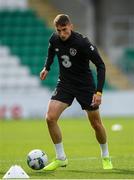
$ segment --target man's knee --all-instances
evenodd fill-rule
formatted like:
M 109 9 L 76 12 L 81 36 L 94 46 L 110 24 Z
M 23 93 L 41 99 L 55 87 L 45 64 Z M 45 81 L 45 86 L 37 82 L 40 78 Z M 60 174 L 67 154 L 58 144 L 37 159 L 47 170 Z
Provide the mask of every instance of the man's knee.
M 46 115 L 45 119 L 48 125 L 49 123 L 50 125 L 56 122 L 57 120 L 57 118 L 55 114 L 53 113 L 51 113 L 47 112 Z

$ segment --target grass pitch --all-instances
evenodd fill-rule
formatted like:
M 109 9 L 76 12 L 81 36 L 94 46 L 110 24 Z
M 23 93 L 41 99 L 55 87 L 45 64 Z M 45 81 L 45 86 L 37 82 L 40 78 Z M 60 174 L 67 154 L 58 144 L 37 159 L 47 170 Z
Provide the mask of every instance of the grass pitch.
M 44 150 L 47 154 L 50 162 L 55 155 L 54 148 L 49 136 L 46 124 L 43 120 L 25 120 L 13 121 L 15 120 L 7 121 L 1 120 L 0 123 L 0 178 L 2 178 L 7 171 L 11 166 L 16 164 L 21 166 L 27 173 L 32 179 L 133 179 L 134 177 L 134 118 L 103 118 L 104 124 L 107 130 L 109 146 L 110 153 L 111 155 L 114 168 L 113 170 L 103 170 L 101 165 L 100 150 L 99 146 L 95 138 L 93 130 L 89 124 L 88 119 L 80 118 L 68 119 L 62 119 L 58 122 L 62 130 L 65 150 L 67 154 L 69 161 L 69 165 L 65 168 L 60 168 L 54 172 L 47 173 L 40 171 L 35 171 L 31 169 L 27 166 L 26 159 L 28 152 L 34 149 L 40 149 Z M 121 131 L 112 131 L 110 127 L 114 124 L 121 124 L 123 128 Z

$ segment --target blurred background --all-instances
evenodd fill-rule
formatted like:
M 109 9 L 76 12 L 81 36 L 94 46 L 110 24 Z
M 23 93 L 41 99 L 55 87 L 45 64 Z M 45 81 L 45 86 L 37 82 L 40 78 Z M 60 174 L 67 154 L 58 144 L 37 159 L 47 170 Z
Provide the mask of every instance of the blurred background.
M 103 116 L 134 116 L 134 35 L 134 0 L 125 1 L 127 0 L 67 0 L 16 0 L 0 0 L 0 119 L 12 119 L 29 118 L 43 118 L 46 111 L 48 102 L 55 87 L 58 76 L 58 65 L 56 57 L 46 81 L 40 81 L 39 74 L 43 67 L 47 53 L 48 41 L 50 36 L 54 30 L 53 24 L 53 20 L 57 14 L 64 13 L 69 15 L 74 25 L 75 30 L 89 37 L 90 41 L 97 46 L 100 53 L 107 67 L 107 73 L 103 96 L 103 102 L 100 109 Z M 81 116 L 83 113 L 78 103 L 74 101 L 73 105 L 64 112 L 63 116 Z M 92 67 L 93 74 L 95 75 L 95 68 Z

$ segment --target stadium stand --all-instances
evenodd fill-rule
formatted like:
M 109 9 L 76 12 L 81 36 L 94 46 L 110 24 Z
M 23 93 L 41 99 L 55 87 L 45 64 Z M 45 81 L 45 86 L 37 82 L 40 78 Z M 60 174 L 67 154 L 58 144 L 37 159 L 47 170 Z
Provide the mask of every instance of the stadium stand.
M 48 39 L 52 32 L 52 30 L 48 28 L 44 22 L 37 17 L 35 12 L 30 10 L 21 11 L 17 10 L 12 11 L 4 10 L 0 12 L 0 40 L 1 44 L 10 47 L 11 53 L 18 56 L 22 65 L 27 65 L 30 69 L 31 74 L 40 76 L 39 75 L 39 73 L 42 68 L 45 61 L 44 60 L 47 54 Z M 55 73 L 58 71 L 57 64 L 55 63 L 49 76 L 49 80 L 43 81 L 42 80 L 42 84 L 44 84 L 49 87 L 52 88 L 54 87 L 57 79 L 55 77 Z
M 100 50 L 103 58 L 106 64 L 107 68 L 107 80 L 106 80 L 104 89 L 107 90 L 125 89 L 128 89 L 132 88 L 130 83 L 126 76 L 113 64 L 105 53 Z M 29 0 L 29 6 L 37 12 L 37 13 L 41 18 L 46 20 L 49 27 L 53 27 L 52 23 L 54 18 L 57 14 L 62 12 L 64 8 L 69 12 L 69 9 L 66 9 L 64 6 L 65 1 L 60 3 L 63 9 L 57 10 L 57 5 L 55 8 L 56 0 L 55 3 L 51 3 L 54 1 L 50 1 L 46 0 L 44 4 L 44 1 L 40 0 L 38 2 L 35 0 Z M 76 12 L 70 12 L 70 13 L 74 19 L 73 20 L 76 24 L 74 25 L 78 24 L 75 22 L 78 21 L 78 17 L 79 17 Z M 95 72 L 94 68 L 92 68 L 93 70 L 94 77 L 96 80 Z M 72 1 L 68 2 L 66 3 L 72 3 L 70 2 Z M 68 6 L 70 7 L 69 4 Z M 77 29 L 76 26 L 75 28 Z M 81 29 L 80 27 L 78 28 Z M 80 25 L 80 21 L 79 24 Z M 72 14 L 73 13 L 73 16 Z
M 106 70 L 107 76 L 107 80 L 111 86 L 112 87 L 114 87 L 114 89 L 119 90 L 124 90 L 133 89 L 134 87 L 127 76 L 122 72 L 120 68 L 118 68 L 118 66 L 112 63 L 107 55 L 101 50 L 100 52 L 102 57 L 103 57 L 105 64 L 107 68 L 107 72 Z
M 51 21 L 58 12 L 46 1 L 45 7 L 43 1 L 36 1 L 30 0 L 29 3 L 34 9 L 34 11 L 27 8 L 25 0 L 23 3 L 18 3 L 14 0 L 17 7 L 21 8 L 19 10 L 13 9 L 11 5 L 9 10 L 3 8 L 0 11 L 0 44 L 9 47 L 12 55 L 14 56 L 18 56 L 18 60 L 23 66 L 27 66 L 30 70 L 31 75 L 38 76 L 43 66 L 45 61 L 44 59 L 47 54 L 48 40 L 52 32 L 52 28 L 49 27 L 46 22 L 50 22 L 50 14 L 49 10 L 53 8 L 53 13 L 51 13 Z M 115 73 L 115 69 L 111 64 L 107 74 L 107 79 L 105 83 L 105 90 L 114 89 L 119 89 L 123 88 L 125 89 L 129 87 L 128 83 L 129 84 L 124 76 L 122 77 L 120 82 L 124 82 L 123 85 L 118 82 L 114 83 L 116 78 L 108 78 L 113 76 L 111 76 L 110 69 L 114 69 L 112 72 L 114 72 L 113 74 L 118 74 L 119 78 L 119 73 L 117 73 L 117 68 Z M 52 69 L 49 74 L 49 78 L 46 79 L 46 81 L 41 81 L 39 83 L 52 89 L 54 88 L 58 77 L 58 65 L 56 57 Z M 46 21 L 44 20 L 44 16 L 46 16 Z M 42 17 L 43 18 L 39 18 L 39 16 Z M 4 71 L 2 69 L 1 73 Z M 120 73 L 120 78 L 122 76 Z M 95 74 L 94 69 L 93 72 Z M 13 71 L 16 72 L 16 70 Z M 105 55 L 104 58 L 105 60 Z
M 44 81 L 40 81 L 39 76 L 40 71 L 43 67 L 47 51 L 49 37 L 53 31 L 52 26 L 53 19 L 56 15 L 60 13 L 65 13 L 62 9 L 58 10 L 51 4 L 53 0 L 19 0 L 0 0 L 0 95 L 1 93 L 0 102 L 0 110 L 2 113 L 1 118 L 14 118 L 14 115 L 12 115 L 12 109 L 20 108 L 22 113 L 19 117 L 23 117 L 27 118 L 32 117 L 42 117 L 42 115 L 47 109 L 47 104 L 50 98 L 51 94 L 51 90 L 54 88 L 57 81 L 58 73 L 58 64 L 56 58 L 50 72 L 49 77 Z M 104 101 L 111 98 L 110 105 L 114 100 L 115 104 L 111 106 L 115 108 L 116 111 L 117 100 L 119 96 L 118 92 L 115 99 L 110 95 L 117 92 L 112 90 L 125 90 L 130 88 L 130 84 L 125 76 L 115 64 L 111 63 L 109 59 L 106 54 L 100 51 L 103 58 L 107 67 L 107 78 L 104 90 L 108 90 L 108 92 L 104 93 Z M 66 115 L 79 115 L 79 107 L 74 102 L 74 108 Z M 133 53 L 125 49 L 123 57 L 126 64 L 127 64 L 126 57 L 132 59 Z M 77 31 L 77 24 L 75 20 L 79 21 L 78 17 L 79 11 L 78 14 L 73 14 L 74 19 L 72 20 Z M 107 102 L 103 110 L 109 113 L 109 108 Z M 86 30 L 90 29 L 91 24 L 85 18 L 81 21 L 85 20 L 89 24 L 85 29 Z M 122 100 L 122 98 L 118 100 L 120 104 L 124 104 L 119 100 Z M 64 4 L 65 0 L 58 3 Z M 99 32 L 102 33 L 102 29 L 98 29 Z M 103 42 L 109 42 L 105 38 Z M 103 44 L 99 44 L 104 50 Z M 123 108 L 123 113 L 126 112 L 126 107 L 125 110 Z M 82 32 L 80 28 L 78 28 L 78 31 Z M 93 68 L 93 73 L 95 76 L 95 71 Z M 105 16 L 108 20 L 109 23 L 109 17 Z M 72 12 L 72 6 L 71 6 L 70 12 Z M 70 1 L 71 4 L 75 2 Z M 67 9 L 66 5 L 63 7 Z M 113 40 L 111 36 L 108 37 Z M 85 14 L 88 13 L 84 10 Z M 113 92 L 109 92 L 110 89 Z M 108 94 L 109 98 L 106 98 Z M 127 96 L 125 100 L 128 100 Z M 87 16 L 90 17 L 89 13 Z M 106 28 L 105 24 L 103 27 Z M 109 49 L 111 52 L 111 47 Z M 110 109 L 113 111 L 113 108 Z M 77 9 L 75 5 L 75 9 Z M 123 64 L 123 58 L 122 61 Z
M 121 68 L 122 66 L 123 71 L 128 74 L 133 74 L 134 70 L 134 48 L 125 48 L 122 55 L 119 60 L 119 64 Z
M 62 13 L 59 9 L 57 10 L 58 9 L 54 6 L 53 5 L 49 0 L 37 0 L 39 1 L 35 0 L 28 0 L 28 4 L 31 9 L 35 10 L 39 18 L 40 17 L 42 19 L 47 22 L 48 27 L 49 27 L 53 29 L 53 19 L 55 18 L 57 14 Z
M 47 26 L 42 20 L 38 18 L 35 12 L 30 10 L 23 11 L 13 10 L 15 11 L 11 11 L 3 10 L 5 11 L 0 11 L 0 36 L 1 44 L 10 47 L 11 53 L 18 56 L 22 65 L 28 66 L 30 69 L 31 74 L 38 76 L 39 76 L 39 73 L 42 68 L 44 63 L 44 59 L 47 54 L 48 39 L 52 32 L 53 31 L 49 28 Z M 58 66 L 56 59 L 50 72 L 49 77 L 49 78 L 44 81 L 40 82 L 44 85 L 47 86 L 52 89 L 54 88 L 57 80 Z M 105 88 L 107 89 L 111 88 L 111 86 L 106 81 Z
M 3 9 L 1 10 L 5 9 L 8 10 L 6 9 L 11 10 L 17 9 L 24 10 L 28 8 L 28 4 L 27 0 L 18 0 L 20 1 L 16 0 L 0 0 L 0 10 Z
M 40 82 L 39 81 L 36 77 L 30 75 L 29 68 L 25 66 L 21 66 L 19 62 L 20 61 L 18 57 L 10 54 L 10 50 L 8 47 L 4 46 L 0 46 L 0 82 L 0 89 L 4 91 L 8 89 L 9 90 L 22 90 L 26 88 L 30 90 L 31 89 L 33 89 L 39 87 Z

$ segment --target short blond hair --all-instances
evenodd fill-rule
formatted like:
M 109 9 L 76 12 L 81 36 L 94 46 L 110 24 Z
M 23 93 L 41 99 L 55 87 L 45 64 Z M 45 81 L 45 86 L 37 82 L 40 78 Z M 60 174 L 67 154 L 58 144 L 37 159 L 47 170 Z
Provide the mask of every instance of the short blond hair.
M 54 24 L 57 28 L 58 25 L 62 26 L 66 26 L 67 24 L 71 24 L 71 21 L 69 16 L 65 14 L 60 14 L 56 16 L 54 20 Z

